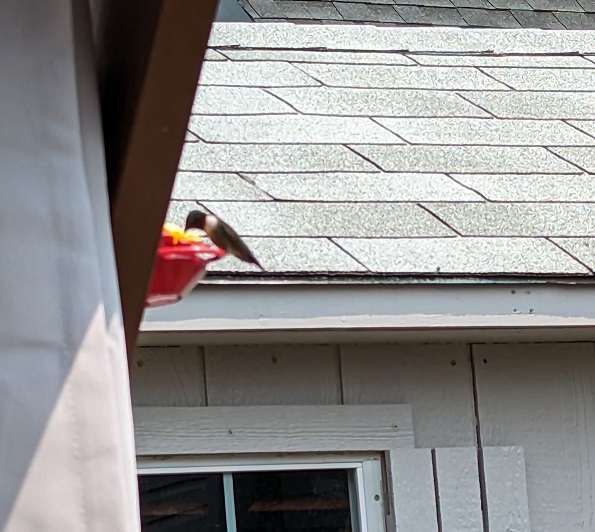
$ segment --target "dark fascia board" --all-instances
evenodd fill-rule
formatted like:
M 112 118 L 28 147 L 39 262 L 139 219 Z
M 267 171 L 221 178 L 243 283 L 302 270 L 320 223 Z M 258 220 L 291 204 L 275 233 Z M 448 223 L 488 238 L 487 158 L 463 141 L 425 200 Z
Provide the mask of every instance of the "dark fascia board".
M 161 231 L 171 195 L 201 68 L 217 5 L 217 0 L 108 0 L 104 2 L 92 2 L 97 56 L 114 245 L 117 264 L 127 348 L 130 360 L 136 341 Z

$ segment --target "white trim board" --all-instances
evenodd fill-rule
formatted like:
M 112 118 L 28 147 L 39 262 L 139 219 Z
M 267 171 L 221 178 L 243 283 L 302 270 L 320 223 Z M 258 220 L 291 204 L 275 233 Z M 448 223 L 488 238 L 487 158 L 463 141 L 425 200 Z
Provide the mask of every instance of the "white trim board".
M 134 409 L 134 418 L 136 449 L 138 456 L 237 453 L 327 452 L 340 452 L 383 451 L 390 449 L 414 446 L 411 410 L 410 405 L 363 405 L 333 406 L 265 406 L 243 407 L 139 407 Z
M 156 345 L 167 343 L 175 333 L 177 342 L 222 344 L 239 342 L 294 341 L 318 342 L 323 341 L 388 341 L 430 339 L 441 340 L 520 341 L 594 341 L 595 334 L 595 284 L 580 283 L 545 282 L 540 284 L 521 283 L 365 285 L 355 284 L 310 285 L 306 284 L 202 284 L 178 304 L 146 310 L 141 326 L 141 345 Z

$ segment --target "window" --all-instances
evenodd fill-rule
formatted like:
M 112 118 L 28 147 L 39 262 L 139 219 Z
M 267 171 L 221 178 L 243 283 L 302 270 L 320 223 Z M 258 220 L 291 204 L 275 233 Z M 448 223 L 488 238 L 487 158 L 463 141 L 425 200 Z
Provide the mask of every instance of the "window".
M 378 455 L 358 456 L 330 455 L 319 454 L 306 456 L 238 457 L 217 460 L 212 457 L 203 459 L 197 458 L 145 460 L 139 461 L 139 479 L 142 528 L 143 532 L 334 532 L 380 532 L 385 530 L 381 459 Z

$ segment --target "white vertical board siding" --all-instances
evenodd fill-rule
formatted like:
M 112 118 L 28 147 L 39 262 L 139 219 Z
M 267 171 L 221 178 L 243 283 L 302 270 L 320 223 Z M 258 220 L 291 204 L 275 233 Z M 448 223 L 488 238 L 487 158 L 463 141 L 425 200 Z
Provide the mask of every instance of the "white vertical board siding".
M 438 528 L 435 487 L 431 453 L 431 449 L 392 449 L 387 454 L 387 458 L 392 487 L 392 496 L 393 524 L 398 532 L 438 532 Z
M 475 445 L 476 436 L 475 431 L 472 380 L 470 364 L 469 346 L 453 344 L 402 345 L 361 344 L 357 345 L 341 345 L 341 355 L 344 404 L 412 404 L 416 446 L 425 448 L 458 446 L 462 447 Z
M 135 406 L 205 406 L 204 371 L 202 349 L 197 346 L 190 346 L 142 348 L 136 349 L 130 371 L 132 401 Z
M 514 445 L 524 447 L 530 519 L 533 532 L 585 532 L 595 530 L 595 358 L 592 344 L 502 344 L 473 346 L 477 385 L 479 417 L 483 447 Z
M 221 346 L 205 347 L 205 356 L 208 406 L 291 405 L 320 405 L 341 404 L 341 396 L 339 370 L 339 358 L 336 346 L 328 345 L 275 345 Z
M 521 447 L 488 447 L 483 449 L 483 458 L 485 477 L 485 485 L 488 515 L 489 530 L 496 532 L 500 531 L 531 532 L 528 505 L 524 453 Z
M 435 449 L 435 473 L 438 496 L 438 502 L 440 510 L 441 532 L 477 532 L 483 530 L 483 517 L 481 505 L 477 448 L 473 447 L 465 448 L 443 448 Z M 498 528 L 492 531 L 497 532 Z

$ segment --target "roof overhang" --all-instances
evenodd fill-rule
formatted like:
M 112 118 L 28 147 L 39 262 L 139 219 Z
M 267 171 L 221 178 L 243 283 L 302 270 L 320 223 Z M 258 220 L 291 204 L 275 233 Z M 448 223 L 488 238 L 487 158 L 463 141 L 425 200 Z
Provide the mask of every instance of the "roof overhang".
M 182 301 L 175 305 L 147 310 L 141 325 L 140 345 L 156 345 L 190 343 L 214 344 L 292 342 L 314 343 L 334 341 L 348 342 L 509 341 L 593 341 L 595 337 L 595 284 L 570 281 L 451 282 L 446 283 L 368 284 L 351 282 L 347 284 L 286 283 L 266 284 L 216 283 L 201 285 Z

